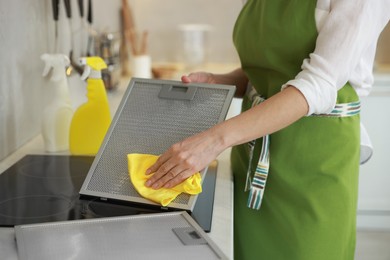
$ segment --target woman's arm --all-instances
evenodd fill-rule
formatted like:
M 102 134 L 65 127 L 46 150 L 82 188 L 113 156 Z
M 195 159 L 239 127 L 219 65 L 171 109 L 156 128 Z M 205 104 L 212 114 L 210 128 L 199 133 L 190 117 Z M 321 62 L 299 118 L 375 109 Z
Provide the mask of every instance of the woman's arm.
M 175 144 L 162 155 L 159 158 L 155 165 L 148 169 L 147 174 L 155 173 L 148 181 L 146 185 L 156 189 L 163 187 L 170 188 L 175 186 L 183 181 L 194 173 L 204 168 L 210 163 L 225 149 L 232 146 L 244 143 L 279 130 L 287 126 L 307 114 L 308 108 L 306 100 L 298 89 L 290 86 L 257 106 L 235 117 L 221 123 L 199 134 L 195 135 Z

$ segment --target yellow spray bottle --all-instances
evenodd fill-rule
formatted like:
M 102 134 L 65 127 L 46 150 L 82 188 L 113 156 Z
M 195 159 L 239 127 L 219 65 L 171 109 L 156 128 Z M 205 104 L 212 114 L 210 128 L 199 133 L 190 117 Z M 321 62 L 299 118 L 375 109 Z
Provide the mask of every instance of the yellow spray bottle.
M 84 81 L 87 77 L 87 95 L 88 101 L 80 106 L 76 111 L 73 116 L 70 128 L 69 147 L 71 154 L 78 155 L 96 155 L 98 151 L 111 122 L 111 118 L 109 105 L 105 88 L 101 75 L 101 70 L 108 67 L 100 57 L 86 57 L 80 59 L 82 65 L 85 65 L 85 70 L 81 77 Z

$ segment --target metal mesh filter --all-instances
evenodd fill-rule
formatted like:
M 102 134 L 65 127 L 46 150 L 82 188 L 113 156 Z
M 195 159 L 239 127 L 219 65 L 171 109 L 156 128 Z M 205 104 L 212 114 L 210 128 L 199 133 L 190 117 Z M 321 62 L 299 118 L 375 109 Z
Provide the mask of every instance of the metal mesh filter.
M 127 159 L 127 154 L 136 153 L 161 154 L 173 144 L 187 137 L 205 130 L 223 120 L 227 113 L 235 88 L 231 86 L 202 84 L 184 84 L 180 82 L 144 79 L 133 79 L 130 83 L 103 143 L 88 174 L 80 193 L 108 198 L 152 204 L 153 203 L 140 197 L 140 196 L 132 185 L 128 174 Z M 194 197 L 186 194 L 181 194 L 170 205 L 175 208 L 192 210 Z
M 192 219 L 186 212 L 176 212 L 172 213 L 162 213 L 88 220 L 60 222 L 17 226 L 15 228 L 19 259 L 30 259 L 119 259 L 228 259 L 217 246 Z

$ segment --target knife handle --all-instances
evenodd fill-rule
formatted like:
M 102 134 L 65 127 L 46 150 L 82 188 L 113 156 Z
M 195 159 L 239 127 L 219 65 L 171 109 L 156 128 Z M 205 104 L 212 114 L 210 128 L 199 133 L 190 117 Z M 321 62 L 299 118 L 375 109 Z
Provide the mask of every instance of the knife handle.
M 92 14 L 92 0 L 89 0 L 88 3 L 88 12 L 87 19 L 90 25 L 91 24 L 92 24 L 93 19 Z
M 78 4 L 79 12 L 81 17 L 84 17 L 84 0 L 78 0 Z
M 53 17 L 55 21 L 58 21 L 59 17 L 59 0 L 52 0 L 52 5 Z
M 65 9 L 67 17 L 70 19 L 71 17 L 71 5 L 70 0 L 64 0 Z

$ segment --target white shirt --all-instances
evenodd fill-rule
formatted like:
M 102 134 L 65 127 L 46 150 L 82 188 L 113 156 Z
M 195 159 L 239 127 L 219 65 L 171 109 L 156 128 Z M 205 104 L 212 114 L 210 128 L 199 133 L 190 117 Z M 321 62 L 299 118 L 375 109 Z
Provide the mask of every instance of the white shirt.
M 372 87 L 373 81 L 373 67 L 377 42 L 381 32 L 388 22 L 390 18 L 390 0 L 318 0 L 315 15 L 318 34 L 315 50 L 308 58 L 303 61 L 302 71 L 294 78 L 281 87 L 283 88 L 290 84 L 300 90 L 307 100 L 309 107 L 308 115 L 315 113 L 330 113 L 336 104 L 337 92 L 340 89 L 349 81 L 359 96 L 364 96 L 368 95 Z

